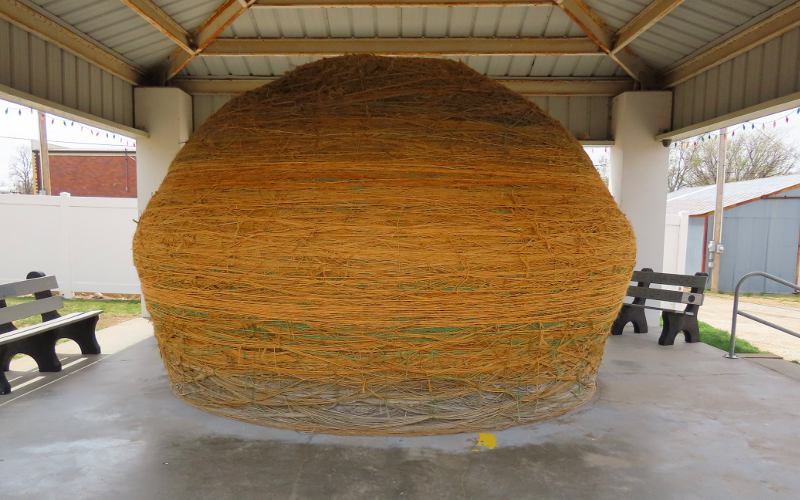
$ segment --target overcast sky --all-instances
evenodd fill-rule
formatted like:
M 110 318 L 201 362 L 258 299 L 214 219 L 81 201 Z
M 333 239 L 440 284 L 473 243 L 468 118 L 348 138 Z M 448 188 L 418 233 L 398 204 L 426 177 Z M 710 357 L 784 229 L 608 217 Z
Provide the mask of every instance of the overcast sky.
M 10 185 L 9 168 L 19 146 L 30 149 L 30 140 L 38 140 L 38 133 L 36 113 L 28 108 L 0 99 L 0 190 Z M 133 148 L 135 143 L 134 139 L 52 115 L 47 115 L 48 142 L 56 146 L 78 149 L 106 149 Z M 788 112 L 784 112 L 747 123 L 748 130 L 754 123 L 758 129 L 764 124 L 767 131 L 773 131 L 786 142 L 800 150 L 800 114 L 793 110 Z M 608 147 L 586 148 L 595 163 L 608 154 Z M 741 125 L 731 129 L 741 131 Z M 772 126 L 777 117 L 777 126 Z M 789 116 L 788 124 L 784 119 Z

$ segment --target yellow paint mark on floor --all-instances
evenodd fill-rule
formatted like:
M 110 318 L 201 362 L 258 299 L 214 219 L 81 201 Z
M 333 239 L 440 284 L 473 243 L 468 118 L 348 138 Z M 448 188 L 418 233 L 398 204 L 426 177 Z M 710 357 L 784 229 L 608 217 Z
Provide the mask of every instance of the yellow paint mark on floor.
M 479 433 L 475 448 L 473 449 L 476 451 L 483 449 L 494 449 L 496 446 L 496 436 L 491 433 Z

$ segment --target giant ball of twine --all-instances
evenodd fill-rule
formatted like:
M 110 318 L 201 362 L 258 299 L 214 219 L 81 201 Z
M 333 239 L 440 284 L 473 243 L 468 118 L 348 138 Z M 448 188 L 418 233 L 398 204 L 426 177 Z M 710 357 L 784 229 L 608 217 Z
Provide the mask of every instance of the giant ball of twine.
M 621 305 L 636 256 L 632 231 L 579 143 L 561 125 L 528 100 L 457 62 L 431 59 L 347 56 L 310 63 L 267 85 L 234 98 L 203 124 L 180 152 L 138 223 L 133 252 L 161 354 L 175 395 L 213 413 L 274 427 L 343 434 L 431 434 L 504 428 L 562 414 L 591 398 L 608 331 Z

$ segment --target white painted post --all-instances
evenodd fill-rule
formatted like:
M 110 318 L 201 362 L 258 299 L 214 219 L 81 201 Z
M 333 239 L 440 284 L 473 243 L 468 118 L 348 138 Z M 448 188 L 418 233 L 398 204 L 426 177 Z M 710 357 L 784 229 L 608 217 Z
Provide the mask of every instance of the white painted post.
M 63 192 L 58 196 L 59 204 L 59 217 L 60 241 L 56 251 L 58 251 L 60 264 L 56 276 L 61 292 L 65 298 L 70 298 L 74 297 L 73 280 L 72 255 L 72 245 L 70 228 L 71 226 L 71 214 L 70 209 L 71 195 L 67 192 Z
M 169 166 L 175 156 L 192 133 L 192 101 L 190 96 L 178 88 L 170 87 L 136 87 L 134 92 L 135 126 L 149 132 L 149 137 L 137 139 L 137 186 L 139 215 L 143 212 L 153 193 L 157 190 L 165 176 Z M 142 315 L 149 318 L 143 299 L 142 302 Z
M 688 243 L 689 213 L 684 211 L 678 213 L 680 219 L 678 235 L 677 259 L 676 274 L 686 274 L 686 256 Z
M 665 224 L 667 193 L 668 148 L 655 138 L 657 134 L 670 129 L 672 94 L 668 91 L 632 91 L 615 96 L 612 106 L 612 128 L 615 142 L 611 150 L 610 188 L 613 196 L 633 226 L 637 242 L 637 269 L 648 267 L 660 272 L 663 265 Z M 647 311 L 648 323 L 657 328 L 658 322 L 658 311 Z

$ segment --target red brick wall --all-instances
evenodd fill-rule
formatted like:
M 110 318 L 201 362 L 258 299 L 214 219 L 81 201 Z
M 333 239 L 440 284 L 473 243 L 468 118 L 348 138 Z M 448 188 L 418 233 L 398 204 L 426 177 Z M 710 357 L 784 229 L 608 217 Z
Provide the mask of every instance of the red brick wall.
M 93 156 L 71 155 L 54 155 L 50 154 L 50 170 L 52 194 L 57 195 L 62 192 L 68 192 L 74 196 L 117 197 L 136 197 L 136 158 L 123 156 Z

